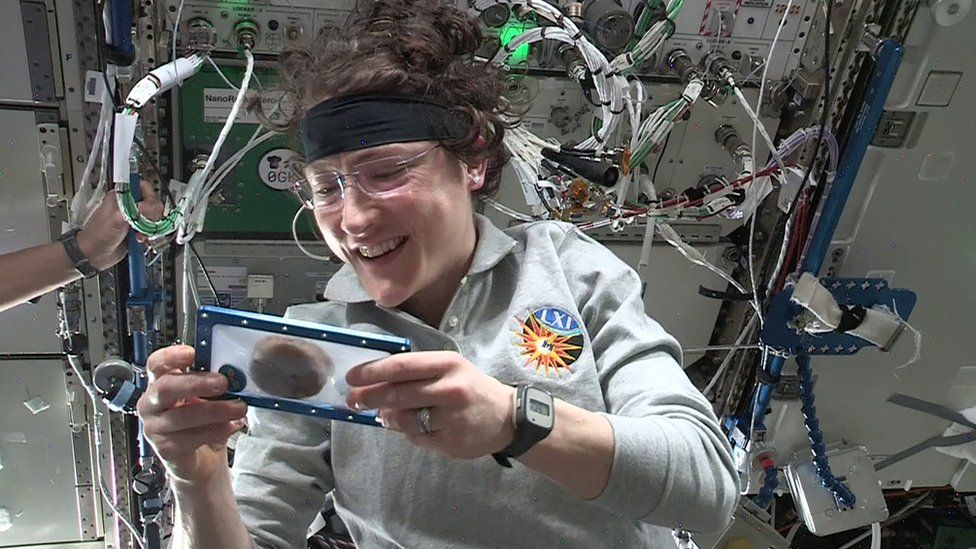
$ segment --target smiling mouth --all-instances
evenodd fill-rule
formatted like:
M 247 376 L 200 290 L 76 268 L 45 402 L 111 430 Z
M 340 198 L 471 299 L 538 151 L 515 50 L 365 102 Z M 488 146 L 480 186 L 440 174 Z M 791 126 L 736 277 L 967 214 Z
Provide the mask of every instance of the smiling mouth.
M 357 250 L 360 256 L 367 259 L 376 259 L 400 247 L 407 239 L 406 237 L 398 237 L 373 246 L 359 246 Z

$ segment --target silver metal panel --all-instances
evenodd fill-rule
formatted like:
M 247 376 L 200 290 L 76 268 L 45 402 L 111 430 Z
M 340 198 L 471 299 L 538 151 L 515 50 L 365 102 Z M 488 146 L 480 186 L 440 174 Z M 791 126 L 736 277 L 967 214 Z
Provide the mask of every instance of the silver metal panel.
M 56 98 L 56 87 L 60 86 L 57 75 L 55 74 L 50 43 L 51 39 L 49 32 L 49 13 L 44 0 L 20 0 L 25 42 L 30 79 L 31 94 L 33 101 L 46 102 L 54 102 Z M 50 24 L 56 22 L 51 11 L 50 16 Z
M 104 542 L 98 541 L 88 541 L 90 542 L 78 543 L 65 543 L 37 545 L 20 545 L 11 549 L 13 549 L 84 549 L 105 549 L 106 546 Z
M 7 0 L 0 3 L 0 36 L 3 36 L 3 47 L 0 47 L 0 65 L 3 69 L 5 75 L 0 80 L 0 100 L 29 101 L 34 100 L 31 88 L 31 83 L 21 6 L 19 1 Z
M 47 207 L 45 203 L 45 184 L 40 170 L 39 149 L 39 137 L 34 111 L 0 110 L 0 133 L 3 137 L 3 145 L 0 149 L 0 253 L 6 253 L 51 242 Z M 59 353 L 62 346 L 55 334 L 57 327 L 56 303 L 53 294 L 45 295 L 37 304 L 23 304 L 0 314 L 0 353 Z
M 97 481 L 94 476 L 93 464 L 92 423 L 90 416 L 91 411 L 91 402 L 74 372 L 65 372 L 65 379 L 68 404 L 69 429 L 71 436 L 75 458 L 75 481 L 77 493 L 78 514 L 82 530 L 82 538 L 90 540 L 102 537 L 102 519 L 98 516 L 99 506 L 99 493 L 95 487 Z
M 950 422 L 887 403 L 885 398 L 897 391 L 958 409 L 976 405 L 976 362 L 968 345 L 976 332 L 976 290 L 976 237 L 971 208 L 976 201 L 976 187 L 971 180 L 976 168 L 976 156 L 972 155 L 973 119 L 966 98 L 976 95 L 972 77 L 976 59 L 959 53 L 971 45 L 976 19 L 973 13 L 957 27 L 937 27 L 928 8 L 922 6 L 907 41 L 906 56 L 887 106 L 888 110 L 911 110 L 925 113 L 927 119 L 916 140 L 909 139 L 905 149 L 870 148 L 834 241 L 835 248 L 849 250 L 835 266 L 840 276 L 893 276 L 892 287 L 910 289 L 918 293 L 918 303 L 909 321 L 924 335 L 920 362 L 898 369 L 912 357 L 912 334 L 906 333 L 890 354 L 868 349 L 848 358 L 815 358 L 817 409 L 827 442 L 843 439 L 865 446 L 875 459 L 890 455 L 929 437 L 941 434 Z M 942 486 L 951 483 L 961 461 L 931 449 L 879 472 L 883 487 Z M 771 444 L 783 455 L 809 448 L 797 401 L 776 404 L 767 424 L 771 427 Z M 916 100 L 930 70 L 958 71 L 964 74 L 952 104 L 945 108 L 916 106 Z M 786 373 L 796 371 L 789 362 Z
M 837 477 L 843 477 L 845 484 L 856 497 L 854 505 L 842 512 L 838 511 L 836 497 L 824 489 L 811 455 L 795 456 L 789 463 L 784 472 L 797 507 L 797 513 L 811 533 L 822 536 L 853 529 L 884 521 L 888 516 L 887 506 L 871 461 L 863 447 L 855 446 L 843 446 L 826 451 L 832 470 Z
M 678 193 L 696 185 L 702 177 L 713 175 L 734 179 L 741 169 L 715 139 L 715 132 L 720 126 L 729 125 L 735 128 L 746 142 L 750 142 L 752 123 L 737 99 L 732 96 L 715 107 L 701 100 L 691 111 L 689 119 L 676 124 L 659 160 L 658 155 L 651 155 L 645 161 L 652 172 L 657 168 L 654 186 L 658 195 L 670 189 Z M 523 124 L 542 139 L 555 138 L 562 142 L 571 140 L 578 142 L 588 138 L 592 110 L 581 96 L 578 86 L 564 79 L 526 77 L 521 80 L 528 98 L 534 98 L 531 107 L 523 117 Z M 524 213 L 528 213 L 523 192 L 512 170 L 506 169 L 497 199 L 509 207 Z M 646 86 L 647 95 L 652 98 L 642 107 L 645 115 L 681 94 L 681 85 L 653 83 Z M 564 130 L 557 128 L 549 121 L 552 108 L 557 105 L 567 107 L 571 113 L 584 112 L 583 116 L 573 116 L 573 123 Z M 742 225 L 742 220 L 734 221 L 717 216 L 707 220 L 707 224 L 722 225 L 721 235 L 726 235 Z M 757 135 L 756 158 L 768 158 L 768 149 Z M 487 213 L 500 227 L 507 226 L 507 218 L 489 209 Z M 754 107 L 759 90 L 750 88 L 743 91 L 745 96 Z M 769 132 L 774 134 L 778 121 L 773 118 L 761 117 Z M 639 189 L 637 184 L 632 184 L 628 195 L 635 198 Z
M 0 362 L 4 382 L 0 384 L 0 451 L 3 467 L 0 471 L 0 507 L 6 508 L 12 517 L 12 528 L 0 533 L 0 547 L 28 544 L 78 541 L 83 540 L 75 473 L 76 459 L 69 423 L 70 417 L 63 365 L 60 360 L 6 360 Z
M 716 317 L 722 302 L 699 295 L 698 290 L 700 285 L 715 289 L 725 290 L 727 283 L 709 270 L 692 264 L 671 246 L 664 244 L 655 244 L 652 250 L 647 270 L 647 285 L 644 298 L 645 308 L 649 316 L 658 322 L 677 339 L 683 348 L 700 348 L 708 345 L 713 329 L 713 321 Z M 609 244 L 608 248 L 624 261 L 636 269 L 639 260 L 641 245 Z M 719 265 L 724 245 L 695 246 L 714 264 Z M 685 352 L 685 366 L 700 357 L 702 353 L 691 353 Z
M 274 275 L 274 298 L 264 303 L 264 312 L 271 314 L 283 314 L 289 305 L 313 302 L 320 296 L 328 279 L 341 267 L 341 263 L 324 262 L 306 257 L 292 242 L 198 240 L 194 243 L 208 270 L 214 277 L 215 283 L 220 286 L 217 277 L 229 269 L 245 270 L 247 275 Z M 204 280 L 200 278 L 197 285 L 201 300 L 205 303 L 213 301 L 212 292 Z M 319 255 L 329 254 L 324 243 L 302 243 L 306 248 Z M 257 302 L 251 301 L 236 306 L 248 310 L 256 310 Z M 224 293 L 219 287 L 217 292 Z

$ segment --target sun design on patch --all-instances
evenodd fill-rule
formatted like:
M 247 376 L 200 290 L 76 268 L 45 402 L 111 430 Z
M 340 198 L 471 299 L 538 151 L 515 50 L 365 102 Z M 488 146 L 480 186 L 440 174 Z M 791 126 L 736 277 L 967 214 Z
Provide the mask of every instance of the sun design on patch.
M 527 357 L 524 367 L 534 363 L 536 372 L 543 370 L 547 378 L 551 370 L 559 378 L 561 368 L 571 372 L 570 364 L 577 358 L 569 352 L 583 348 L 568 342 L 574 337 L 556 334 L 548 328 L 540 324 L 534 315 L 530 315 L 526 322 L 519 321 L 520 331 L 514 332 L 522 340 L 516 344 L 521 349 L 521 356 Z

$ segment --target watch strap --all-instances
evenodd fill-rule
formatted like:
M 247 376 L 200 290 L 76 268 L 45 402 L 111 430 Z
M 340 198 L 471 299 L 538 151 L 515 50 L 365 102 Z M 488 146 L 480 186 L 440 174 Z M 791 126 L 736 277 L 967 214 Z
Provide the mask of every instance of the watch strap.
M 78 229 L 74 229 L 62 235 L 59 239 L 63 246 L 66 254 L 76 270 L 85 278 L 90 278 L 96 276 L 99 272 L 81 250 L 77 240 L 77 234 L 81 231 Z
M 496 462 L 505 467 L 512 467 L 510 460 L 525 453 L 549 434 L 549 430 L 537 427 L 525 419 L 526 395 L 529 385 L 517 385 L 514 410 L 515 439 L 508 447 L 492 455 Z

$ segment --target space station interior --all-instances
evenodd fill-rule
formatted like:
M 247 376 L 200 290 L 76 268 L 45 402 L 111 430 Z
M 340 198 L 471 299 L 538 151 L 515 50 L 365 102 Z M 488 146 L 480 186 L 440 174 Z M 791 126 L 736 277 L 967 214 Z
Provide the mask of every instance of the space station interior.
M 553 219 L 600 244 L 638 273 L 645 312 L 679 342 L 682 371 L 710 405 L 735 472 L 739 502 L 715 533 L 664 523 L 676 548 L 976 548 L 976 357 L 963 344 L 976 334 L 976 227 L 967 205 L 976 204 L 976 159 L 961 146 L 976 136 L 973 113 L 976 22 L 971 0 L 457 0 L 457 8 L 478 22 L 482 39 L 470 61 L 496 68 L 504 78 L 506 162 L 497 194 L 475 200 L 474 209 L 501 230 Z M 0 253 L 2 285 L 27 285 L 15 255 L 34 248 L 66 254 L 78 275 L 0 308 L 0 474 L 0 547 L 78 549 L 175 547 L 176 499 L 171 472 L 145 433 L 138 403 L 155 382 L 146 362 L 153 352 L 177 343 L 192 345 L 213 367 L 234 361 L 229 348 L 241 345 L 255 357 L 280 341 L 254 341 L 261 333 L 293 330 L 314 354 L 339 348 L 327 362 L 365 361 L 407 350 L 410 342 L 387 336 L 363 337 L 282 318 L 292 305 L 321 302 L 343 263 L 330 249 L 302 192 L 306 149 L 298 135 L 273 124 L 296 106 L 279 69 L 283 56 L 349 26 L 369 0 L 1 0 L 0 5 Z M 126 258 L 98 270 L 79 263 L 77 236 L 105 199 L 127 223 Z M 268 390 L 250 406 L 287 409 L 293 418 L 321 413 L 352 430 L 383 419 L 346 409 L 342 399 L 308 406 L 299 395 Z M 311 547 L 355 547 L 356 537 L 328 501 L 298 538 Z M 526 322 L 561 343 L 585 329 L 553 308 L 534 311 Z M 569 343 L 560 350 L 539 347 L 559 377 Z M 461 537 L 432 539 L 424 547 L 472 547 Z M 259 375 L 225 366 L 229 392 L 242 391 L 234 376 Z M 150 190 L 163 210 L 150 217 L 139 204 Z M 416 414 L 420 432 L 430 432 L 431 407 Z M 376 173 L 357 171 L 357 196 Z M 233 457 L 237 432 L 220 450 Z M 564 546 L 590 548 L 568 534 Z

